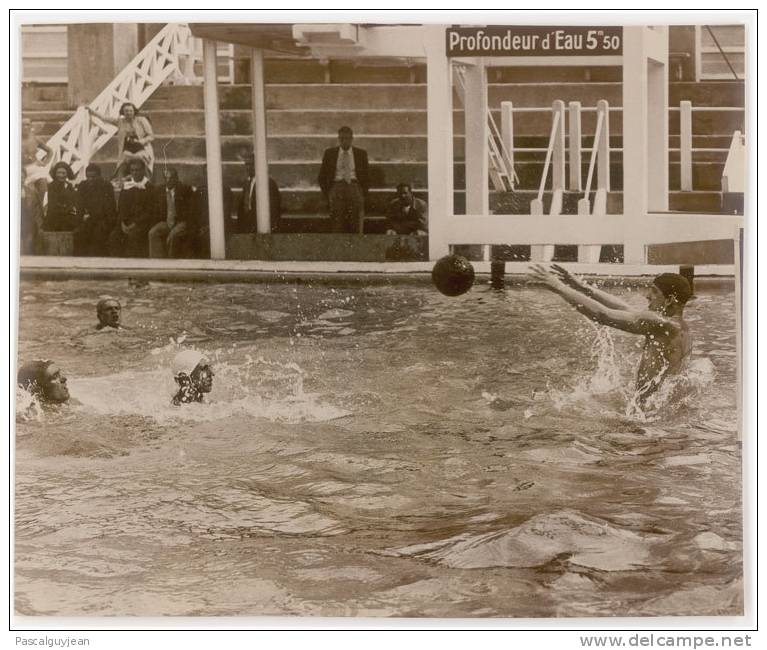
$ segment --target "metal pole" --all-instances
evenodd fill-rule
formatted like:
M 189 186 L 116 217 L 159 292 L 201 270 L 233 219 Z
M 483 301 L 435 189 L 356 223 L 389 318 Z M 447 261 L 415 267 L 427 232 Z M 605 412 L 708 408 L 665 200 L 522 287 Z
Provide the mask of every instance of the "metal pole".
M 680 187 L 681 191 L 692 191 L 692 132 L 691 101 L 681 101 L 679 114 L 680 124 Z
M 204 100 L 206 143 L 207 180 L 208 198 L 210 249 L 212 259 L 226 259 L 225 227 L 223 209 L 223 190 L 221 146 L 218 105 L 216 42 L 205 38 L 203 44 L 204 76 Z
M 580 192 L 582 188 L 581 151 L 581 103 L 576 101 L 570 101 L 569 106 L 569 160 L 570 164 L 569 185 L 570 190 L 576 192 Z
M 252 113 L 253 123 L 253 145 L 256 183 L 257 233 L 262 234 L 268 234 L 271 230 L 268 169 L 267 154 L 266 109 L 264 87 L 264 74 L 263 51 L 252 47 L 251 52 Z

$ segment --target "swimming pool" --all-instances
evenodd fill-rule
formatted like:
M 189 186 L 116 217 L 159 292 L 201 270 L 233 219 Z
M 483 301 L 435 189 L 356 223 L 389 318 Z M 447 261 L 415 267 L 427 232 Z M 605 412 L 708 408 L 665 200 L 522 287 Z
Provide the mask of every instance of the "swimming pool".
M 33 280 L 20 282 L 19 360 L 50 356 L 68 373 L 73 404 L 17 422 L 15 481 L 15 608 L 21 615 L 264 615 L 498 617 L 708 615 L 742 614 L 741 458 L 737 442 L 735 302 L 734 287 L 702 287 L 686 311 L 695 339 L 692 368 L 669 402 L 645 418 L 627 410 L 640 338 L 595 328 L 552 294 L 521 284 L 496 293 L 483 285 L 458 298 L 446 298 L 425 285 L 184 284 Z M 209 403 L 173 408 L 169 363 L 179 344 L 203 349 L 213 361 L 216 375 Z M 94 304 L 102 293 L 120 297 L 127 331 L 95 333 Z M 615 290 L 636 306 L 646 304 L 640 291 Z

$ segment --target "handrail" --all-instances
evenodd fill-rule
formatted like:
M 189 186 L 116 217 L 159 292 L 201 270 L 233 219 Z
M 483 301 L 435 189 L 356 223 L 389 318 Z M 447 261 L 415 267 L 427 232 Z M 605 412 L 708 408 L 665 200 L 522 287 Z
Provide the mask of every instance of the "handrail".
M 187 24 L 168 23 L 89 105 L 91 109 L 112 118 L 118 117 L 120 106 L 127 101 L 139 108 L 167 78 L 175 74 L 188 83 L 194 80 L 194 58 L 193 37 Z M 84 170 L 93 154 L 109 141 L 117 131 L 117 127 L 97 118 L 91 119 L 87 110 L 80 108 L 72 116 L 47 142 L 53 153 L 48 166 L 60 161 L 68 162 L 75 174 Z
M 733 192 L 745 192 L 745 138 L 740 131 L 735 131 L 732 137 L 730 146 L 722 175 L 722 192 L 728 193 Z
M 544 191 L 555 143 L 559 126 L 560 114 L 559 112 L 554 112 L 548 147 L 545 161 L 538 192 L 537 199 L 542 201 Z
M 594 169 L 596 165 L 597 156 L 599 151 L 599 148 L 596 143 L 601 136 L 601 132 L 604 127 L 604 114 L 598 111 L 594 137 L 595 144 L 592 148 L 592 149 L 586 183 L 585 185 L 584 198 L 588 199 L 590 195 Z
M 491 165 L 488 171 L 494 186 L 499 191 L 513 191 L 515 186 L 519 181 L 517 174 L 510 162 L 512 158 L 507 150 L 501 133 L 492 115 L 492 111 L 488 108 L 487 112 L 488 134 L 487 132 L 488 155 L 490 159 Z M 455 76 L 458 82 L 456 85 L 459 99 L 465 105 L 466 84 L 463 66 L 454 65 Z
M 720 54 L 724 59 L 733 75 L 735 80 L 739 80 L 737 73 L 731 63 L 717 39 L 709 25 L 705 25 L 705 27 L 715 44 Z

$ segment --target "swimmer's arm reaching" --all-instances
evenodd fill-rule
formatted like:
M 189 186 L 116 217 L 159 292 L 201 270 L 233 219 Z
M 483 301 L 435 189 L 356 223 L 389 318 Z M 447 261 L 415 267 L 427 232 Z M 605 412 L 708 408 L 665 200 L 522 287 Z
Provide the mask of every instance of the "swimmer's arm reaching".
M 597 323 L 635 334 L 652 335 L 678 327 L 676 323 L 650 311 L 640 311 L 616 309 L 608 307 L 601 303 L 568 286 L 554 274 L 539 265 L 531 266 L 530 276 L 534 279 L 543 283 L 550 289 L 561 296 L 564 300 L 575 307 L 578 311 Z
M 558 264 L 552 264 L 552 268 L 562 282 L 572 288 L 604 305 L 612 309 L 629 311 L 633 308 L 628 304 L 620 299 L 585 282 L 580 278 Z

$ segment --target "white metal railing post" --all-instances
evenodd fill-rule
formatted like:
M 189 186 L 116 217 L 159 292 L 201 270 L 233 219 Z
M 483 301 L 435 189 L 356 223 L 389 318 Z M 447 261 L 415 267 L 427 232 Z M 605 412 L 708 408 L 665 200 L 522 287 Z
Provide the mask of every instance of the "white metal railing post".
M 451 81 L 451 61 L 445 57 L 445 47 L 446 29 L 444 25 L 431 24 L 425 26 L 423 30 L 427 61 L 427 87 L 426 91 L 427 113 L 428 198 L 429 206 L 429 260 L 436 260 L 449 252 L 450 241 L 448 227 L 455 213 L 454 205 L 453 152 L 453 99 Z
M 680 187 L 681 191 L 692 191 L 692 116 L 692 108 L 691 101 L 680 101 L 679 119 L 680 129 Z
M 514 169 L 514 138 L 513 115 L 513 103 L 510 101 L 502 101 L 501 106 L 502 138 L 503 147 L 505 151 L 508 168 L 512 173 Z
M 561 211 L 561 205 L 562 193 L 565 187 L 565 172 L 566 168 L 565 153 L 565 103 L 561 100 L 555 100 L 552 107 L 553 111 L 559 115 L 558 128 L 554 142 L 554 147 L 552 153 L 552 190 L 554 194 L 552 201 L 552 208 L 549 214 L 559 214 Z M 558 199 L 559 203 L 559 209 L 555 210 L 554 202 Z
M 251 47 L 251 71 L 253 142 L 254 170 L 256 181 L 256 219 L 257 233 L 266 234 L 271 232 L 269 184 L 267 144 L 266 109 L 264 83 L 264 67 L 263 50 Z
M 552 199 L 549 214 L 557 215 L 561 212 L 565 170 L 565 124 L 565 106 L 563 100 L 555 100 L 552 105 L 552 124 L 548 146 L 537 197 L 530 204 L 531 215 L 543 215 L 543 196 L 548 175 L 549 166 L 552 165 Z M 543 245 L 531 245 L 531 261 L 550 261 L 553 255 L 554 249 L 553 243 Z
M 578 214 L 582 216 L 595 215 L 605 215 L 607 210 L 607 194 L 610 188 L 609 172 L 610 168 L 609 123 L 609 106 L 606 100 L 598 100 L 597 105 L 597 118 L 592 150 L 584 196 L 578 203 Z M 601 245 L 579 245 L 578 250 L 578 261 L 582 263 L 598 263 L 601 251 Z M 590 196 L 595 167 L 596 168 L 597 184 L 592 208 L 590 201 Z
M 576 101 L 571 101 L 568 106 L 569 110 L 569 164 L 570 168 L 569 181 L 569 191 L 581 192 L 582 188 L 581 157 L 581 139 L 582 135 L 581 124 L 581 103 Z
M 204 99 L 204 107 L 206 142 L 206 155 L 209 225 L 211 259 L 226 259 L 225 226 L 223 208 L 223 187 L 221 145 L 219 118 L 216 42 L 205 39 L 203 43 Z
M 597 162 L 597 191 L 606 193 L 610 191 L 610 127 L 609 118 L 610 114 L 609 105 L 607 101 L 603 99 L 597 102 L 597 108 L 598 114 L 602 116 L 602 126 L 598 145 L 595 140 L 594 146 L 598 147 Z

